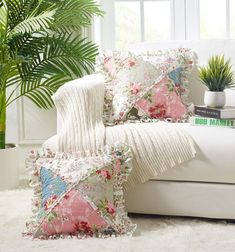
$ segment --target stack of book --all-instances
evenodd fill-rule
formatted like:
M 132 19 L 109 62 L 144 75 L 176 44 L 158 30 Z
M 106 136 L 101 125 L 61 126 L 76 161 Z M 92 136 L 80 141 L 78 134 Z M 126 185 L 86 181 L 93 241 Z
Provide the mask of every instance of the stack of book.
M 211 108 L 204 106 L 195 106 L 195 116 L 192 116 L 189 121 L 191 125 L 200 126 L 209 126 L 226 127 L 235 128 L 235 106 L 226 106 L 222 108 Z

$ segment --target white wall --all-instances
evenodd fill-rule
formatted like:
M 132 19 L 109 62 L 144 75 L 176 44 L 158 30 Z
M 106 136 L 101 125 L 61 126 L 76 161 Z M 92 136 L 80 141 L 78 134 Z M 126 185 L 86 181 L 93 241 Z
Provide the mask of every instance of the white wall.
M 20 157 L 20 173 L 23 174 L 25 173 L 25 169 L 24 162 L 25 158 L 31 149 L 40 148 L 41 144 L 47 139 L 52 136 L 56 134 L 56 112 L 54 108 L 48 111 L 41 110 L 34 105 L 31 101 L 26 98 L 24 98 L 12 104 L 11 104 L 7 110 L 7 124 L 6 141 L 9 143 L 16 143 L 19 145 Z

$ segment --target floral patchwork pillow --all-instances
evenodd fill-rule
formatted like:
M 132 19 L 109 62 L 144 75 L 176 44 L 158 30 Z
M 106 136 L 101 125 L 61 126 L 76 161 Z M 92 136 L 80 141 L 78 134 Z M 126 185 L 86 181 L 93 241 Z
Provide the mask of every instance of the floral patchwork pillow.
M 117 236 L 125 234 L 131 235 L 134 231 L 137 225 L 132 224 L 124 209 L 124 203 L 122 185 L 126 180 L 131 170 L 130 162 L 131 158 L 131 153 L 130 148 L 124 145 L 118 145 L 114 147 L 106 147 L 102 154 L 96 155 L 92 155 L 79 153 L 67 154 L 54 154 L 48 150 L 44 151 L 40 154 L 33 151 L 28 159 L 27 164 L 32 173 L 32 184 L 34 188 L 34 193 L 33 208 L 34 215 L 28 224 L 24 235 L 42 239 L 75 236 L 79 238 L 88 237 L 98 237 Z
M 146 117 L 162 119 L 163 118 L 171 118 L 179 120 L 185 118 L 187 114 L 187 107 L 189 104 L 187 100 L 189 91 L 188 88 L 188 75 L 192 68 L 195 56 L 191 50 L 186 48 L 176 48 L 178 49 L 160 50 L 137 55 L 129 53 L 123 54 L 123 53 L 107 51 L 100 55 L 97 61 L 97 71 L 103 73 L 106 77 L 106 92 L 104 104 L 104 122 L 107 124 L 115 124 L 125 120 L 133 116 L 137 118 Z
M 195 55 L 190 49 L 184 48 L 176 48 L 178 49 L 173 49 L 142 54 L 143 58 L 161 69 L 162 73 L 166 76 L 160 81 L 155 83 L 152 89 L 147 92 L 135 105 L 134 108 L 136 108 L 135 114 L 140 114 L 144 117 L 148 116 L 146 117 L 153 119 L 166 119 L 169 121 L 181 121 L 187 118 L 190 112 L 190 104 L 187 99 L 189 94 L 188 85 L 188 76 L 192 69 L 195 59 Z M 132 110 L 128 116 L 131 117 Z

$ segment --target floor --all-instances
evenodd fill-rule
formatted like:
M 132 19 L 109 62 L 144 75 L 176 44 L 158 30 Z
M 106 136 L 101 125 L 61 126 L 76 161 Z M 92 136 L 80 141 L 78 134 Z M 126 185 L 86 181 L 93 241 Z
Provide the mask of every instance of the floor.
M 25 223 L 31 214 L 31 205 L 32 189 L 17 189 L 19 190 L 6 191 L 0 192 L 0 252 L 30 252 L 51 251 L 61 252 L 67 251 L 71 252 L 75 251 L 82 252 L 143 252 L 194 252 L 235 252 L 235 223 L 228 222 L 194 218 L 171 217 L 155 216 L 131 215 L 131 220 L 139 226 L 132 238 L 125 237 L 119 238 L 97 239 L 89 239 L 83 240 L 73 239 L 38 241 L 22 238 L 21 233 L 25 227 Z

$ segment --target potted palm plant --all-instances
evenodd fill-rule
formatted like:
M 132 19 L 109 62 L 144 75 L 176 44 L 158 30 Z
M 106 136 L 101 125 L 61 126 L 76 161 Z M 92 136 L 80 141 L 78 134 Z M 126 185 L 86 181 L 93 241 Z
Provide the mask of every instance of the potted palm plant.
M 70 80 L 80 77 L 85 74 L 89 74 L 92 70 L 98 50 L 97 46 L 86 38 L 82 37 L 82 29 L 90 25 L 94 15 L 104 15 L 95 0 L 0 0 L 0 170 L 1 174 L 0 179 L 0 189 L 9 188 L 15 186 L 17 182 L 17 152 L 15 147 L 11 145 L 6 145 L 5 141 L 6 123 L 6 108 L 19 98 L 25 96 L 34 102 L 39 108 L 48 109 L 53 106 L 51 96 L 61 85 Z
M 224 90 L 233 86 L 234 86 L 234 75 L 232 70 L 232 66 L 230 62 L 230 60 L 225 61 L 225 59 L 223 55 L 222 56 L 216 55 L 217 56 L 212 56 L 208 61 L 208 66 L 202 67 L 199 68 L 199 77 L 202 82 L 209 90 L 205 91 L 204 102 L 206 106 L 211 107 L 222 107 L 224 106 L 226 101 L 225 98 L 225 94 Z

